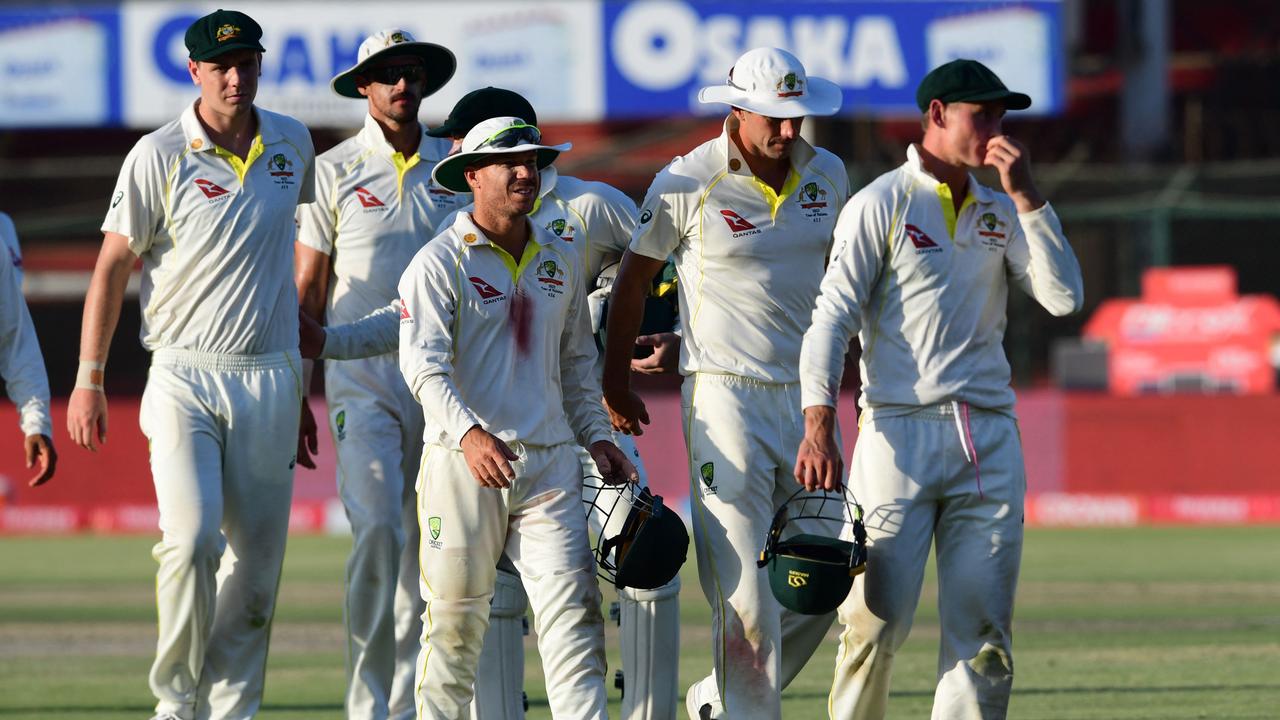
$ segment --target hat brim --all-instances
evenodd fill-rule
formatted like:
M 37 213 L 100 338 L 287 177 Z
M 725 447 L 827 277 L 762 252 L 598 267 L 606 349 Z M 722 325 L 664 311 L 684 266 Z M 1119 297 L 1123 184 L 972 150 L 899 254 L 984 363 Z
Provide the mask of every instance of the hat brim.
M 564 143 L 559 145 L 551 146 L 527 144 L 509 148 L 459 153 L 448 157 L 438 163 L 433 170 L 432 179 L 438 185 L 453 192 L 464 193 L 471 192 L 470 186 L 465 181 L 464 170 L 469 164 L 488 156 L 536 151 L 537 170 L 541 170 L 551 165 L 560 153 L 567 151 L 573 146 L 569 143 Z
M 258 42 L 249 42 L 234 42 L 228 45 L 213 48 L 211 52 L 202 53 L 198 56 L 194 55 L 190 55 L 190 59 L 198 62 L 207 61 L 232 51 L 244 49 L 254 50 L 260 53 L 266 52 L 265 48 Z
M 334 77 L 331 82 L 331 89 L 337 94 L 344 97 L 359 99 L 363 97 L 358 91 L 356 77 L 373 62 L 393 57 L 411 56 L 421 58 L 427 70 L 427 76 L 423 93 L 424 98 L 441 89 L 455 73 L 457 64 L 455 55 L 448 49 L 438 44 L 422 42 L 409 42 L 392 45 L 371 55 L 366 59 Z
M 980 103 L 1002 101 L 1008 110 L 1024 110 L 1030 107 L 1032 103 L 1031 98 L 1026 94 L 1003 89 L 996 89 L 989 91 L 962 95 L 957 97 L 951 97 L 943 102 L 961 102 Z
M 702 88 L 697 96 L 700 102 L 706 104 L 723 103 L 773 118 L 791 118 L 807 116 L 827 116 L 836 114 L 840 109 L 844 95 L 838 85 L 822 78 L 809 76 L 807 94 L 801 97 L 775 98 L 752 94 L 730 85 L 715 85 Z
M 459 129 L 459 123 L 455 122 L 453 117 L 449 117 L 440 125 L 434 128 L 427 129 L 425 133 L 428 136 L 438 138 L 446 138 L 454 136 L 455 130 Z M 458 133 L 461 136 L 466 133 Z

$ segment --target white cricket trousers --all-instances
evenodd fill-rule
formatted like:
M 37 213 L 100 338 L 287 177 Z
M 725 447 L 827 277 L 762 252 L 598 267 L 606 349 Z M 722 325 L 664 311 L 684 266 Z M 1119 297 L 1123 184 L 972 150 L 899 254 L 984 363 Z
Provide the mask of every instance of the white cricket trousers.
M 418 482 L 422 591 L 426 604 L 421 651 L 418 662 L 417 706 L 419 719 L 460 720 L 468 715 L 483 637 L 487 628 L 498 562 L 504 551 L 523 579 L 533 614 L 553 718 L 606 718 L 604 634 L 601 601 L 582 503 L 580 466 L 572 443 L 548 447 L 530 446 L 516 442 L 509 445 L 520 458 L 512 463 L 516 476 L 508 490 L 481 488 L 468 470 L 462 451 L 427 445 Z
M 781 718 L 781 690 L 800 672 L 834 621 L 834 613 L 811 617 L 784 610 L 772 595 L 766 571 L 756 565 L 775 511 L 800 487 L 793 477 L 794 461 L 803 433 L 799 383 L 775 384 L 729 375 L 697 373 L 686 378 L 682 386 L 682 406 L 690 466 L 693 529 L 701 587 L 711 607 L 714 686 L 723 707 L 723 716 L 737 720 Z M 811 523 L 793 530 L 838 535 L 841 522 Z
M 410 394 L 393 353 L 368 359 L 326 362 L 326 396 L 330 428 L 336 447 L 338 491 L 352 529 L 353 544 L 346 568 L 344 615 L 347 634 L 346 658 L 347 688 L 345 703 L 347 717 L 368 720 L 404 720 L 416 716 L 413 685 L 421 632 L 423 607 L 419 586 L 415 479 L 420 464 L 424 420 L 420 404 Z
M 163 349 L 155 352 L 141 405 L 140 425 L 148 440 L 162 536 L 152 553 L 159 564 L 156 583 L 159 634 L 156 657 L 149 678 L 158 714 L 172 713 L 185 720 L 252 718 L 261 704 L 268 643 L 287 534 L 301 397 L 300 361 L 297 350 L 254 356 L 232 356 Z
M 829 708 L 830 716 L 842 720 L 885 717 L 894 656 L 908 635 L 919 598 L 931 541 L 936 545 L 941 639 L 932 719 L 1005 718 L 1013 679 L 1011 620 L 1023 539 L 1025 470 L 1016 420 L 1007 415 L 951 403 L 923 408 L 909 415 L 864 417 L 853 456 L 849 483 L 865 508 L 869 545 L 868 565 L 838 613 L 843 626 Z

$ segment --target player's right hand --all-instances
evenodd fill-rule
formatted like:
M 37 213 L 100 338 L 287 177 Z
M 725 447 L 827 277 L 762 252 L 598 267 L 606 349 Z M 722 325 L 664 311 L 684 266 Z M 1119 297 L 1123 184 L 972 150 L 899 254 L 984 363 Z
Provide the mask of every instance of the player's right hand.
M 838 491 L 842 485 L 843 463 L 838 444 L 835 439 L 835 409 L 827 406 L 812 406 L 805 409 L 805 435 L 799 446 L 793 472 L 796 481 L 811 493 L 820 490 Z
M 459 443 L 468 467 L 479 486 L 497 489 L 509 488 L 516 475 L 510 461 L 520 459 L 504 441 L 483 429 L 478 425 L 474 425 L 463 437 Z
M 28 487 L 36 487 L 50 480 L 55 473 L 57 461 L 57 454 L 50 437 L 42 434 L 26 435 L 24 443 L 26 466 L 29 468 L 38 467 L 38 474 L 28 481 Z
M 107 401 L 104 392 L 83 388 L 73 390 L 68 403 L 68 430 L 73 443 L 96 453 L 98 444 L 105 444 L 107 436 Z
M 298 464 L 309 469 L 316 469 L 316 464 L 313 456 L 318 455 L 318 427 L 317 422 L 309 406 L 308 400 L 304 397 L 301 404 L 300 425 L 298 434 L 297 457 Z
M 645 404 L 635 392 L 627 389 L 624 394 L 620 393 L 615 394 L 605 393 L 604 404 L 609 414 L 612 425 L 615 430 L 628 434 L 638 436 L 643 434 L 642 424 L 649 424 L 650 420 Z
M 316 359 L 320 357 L 323 351 L 327 334 L 325 328 L 300 308 L 298 314 L 300 343 L 299 347 L 302 358 L 307 359 Z

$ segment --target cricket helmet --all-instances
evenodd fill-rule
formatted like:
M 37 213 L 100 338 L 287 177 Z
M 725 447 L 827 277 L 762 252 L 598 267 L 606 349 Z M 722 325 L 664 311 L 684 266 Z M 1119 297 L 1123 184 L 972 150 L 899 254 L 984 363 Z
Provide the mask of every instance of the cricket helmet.
M 848 595 L 855 576 L 865 571 L 867 559 L 866 536 L 862 508 L 845 488 L 837 492 L 808 493 L 801 487 L 775 513 L 757 564 L 767 569 L 771 591 L 783 607 L 802 614 L 819 615 L 834 611 Z M 804 532 L 783 537 L 788 525 L 803 520 L 837 522 L 852 529 L 852 541 L 830 536 Z
M 583 501 L 588 507 L 588 512 L 598 511 L 604 519 L 595 541 L 594 552 L 600 577 L 611 582 L 619 588 L 653 589 L 663 586 L 673 579 L 687 558 L 689 537 L 683 521 L 673 510 L 665 506 L 661 497 L 631 483 L 608 485 L 599 477 L 586 477 L 583 483 Z
M 637 335 L 647 335 L 672 332 L 676 329 L 679 318 L 676 270 L 673 262 L 667 261 L 653 279 L 645 299 L 641 324 Z M 598 349 L 603 353 L 606 343 L 606 330 L 609 300 L 611 289 L 621 263 L 616 262 L 602 268 L 596 280 L 596 290 L 588 297 Z M 652 354 L 652 348 L 638 345 L 632 356 L 639 360 Z

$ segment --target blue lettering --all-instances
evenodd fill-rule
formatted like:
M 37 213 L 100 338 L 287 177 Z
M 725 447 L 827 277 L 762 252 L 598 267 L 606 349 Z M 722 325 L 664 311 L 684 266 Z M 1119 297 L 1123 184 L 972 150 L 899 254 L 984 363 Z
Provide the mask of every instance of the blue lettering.
M 353 66 L 357 63 L 358 55 L 358 49 L 366 35 L 362 32 L 350 35 L 345 39 L 335 34 L 330 36 L 331 68 L 331 76 L 335 76 Z
M 161 25 L 156 32 L 152 48 L 153 60 L 157 69 L 165 77 L 177 83 L 189 83 L 189 74 L 185 62 L 178 61 L 171 55 L 170 50 L 176 38 L 184 38 L 187 28 L 200 16 L 190 15 L 178 15 Z
M 288 79 L 294 76 L 302 77 L 309 85 L 315 82 L 305 38 L 299 35 L 287 35 L 280 56 L 280 70 L 276 81 L 282 84 Z

